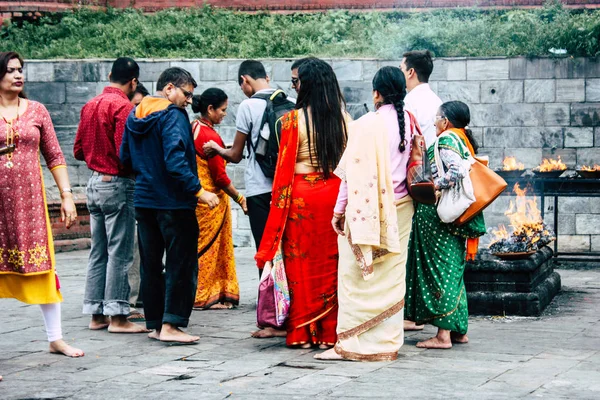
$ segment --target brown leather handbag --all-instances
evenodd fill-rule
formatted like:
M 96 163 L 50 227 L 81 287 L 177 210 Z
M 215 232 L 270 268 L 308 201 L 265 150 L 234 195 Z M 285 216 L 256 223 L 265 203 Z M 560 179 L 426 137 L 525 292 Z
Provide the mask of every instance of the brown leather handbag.
M 421 132 L 420 128 L 413 114 L 407 111 L 410 120 L 411 134 L 411 150 L 407 170 L 407 188 L 410 195 L 416 202 L 435 205 L 436 201 L 435 188 L 429 159 L 427 156 L 427 148 L 425 143 L 425 139 Z
M 471 169 L 469 174 L 473 187 L 475 198 L 476 199 L 463 214 L 454 221 L 454 225 L 463 225 L 472 219 L 481 212 L 488 206 L 506 189 L 507 185 L 506 181 L 487 166 L 487 160 L 475 157 L 475 162 L 471 165 Z

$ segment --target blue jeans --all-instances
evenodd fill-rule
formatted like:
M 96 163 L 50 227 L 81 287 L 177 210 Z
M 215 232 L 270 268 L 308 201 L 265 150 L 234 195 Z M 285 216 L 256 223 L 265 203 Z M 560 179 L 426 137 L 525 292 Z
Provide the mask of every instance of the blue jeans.
M 88 182 L 86 190 L 87 196 L 87 204 L 90 214 L 91 235 L 92 243 L 88 264 L 83 309 L 83 314 L 102 314 L 108 316 L 125 315 L 130 314 L 128 272 L 133 262 L 133 252 L 135 228 L 135 211 L 133 203 L 135 181 L 129 178 L 105 175 L 93 172 Z

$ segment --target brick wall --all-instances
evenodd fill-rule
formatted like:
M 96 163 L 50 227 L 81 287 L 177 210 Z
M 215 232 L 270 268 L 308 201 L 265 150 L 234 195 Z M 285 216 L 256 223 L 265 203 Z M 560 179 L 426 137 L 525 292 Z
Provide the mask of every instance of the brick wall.
M 471 107 L 473 131 L 482 145 L 481 153 L 490 156 L 492 168 L 499 168 L 504 156 L 516 156 L 528 169 L 538 165 L 544 157 L 560 156 L 571 169 L 577 165 L 600 163 L 600 59 L 499 58 L 485 59 L 436 59 L 431 85 L 444 101 L 454 99 L 465 101 Z M 26 66 L 27 91 L 31 98 L 43 102 L 49 109 L 69 165 L 68 169 L 78 200 L 85 200 L 84 187 L 89 174 L 87 168 L 72 157 L 72 146 L 82 105 L 106 87 L 111 61 L 27 61 Z M 151 91 L 161 71 L 170 66 L 180 66 L 190 71 L 199 83 L 196 94 L 209 87 L 219 87 L 226 91 L 230 100 L 229 113 L 219 130 L 226 142 L 232 142 L 235 132 L 234 124 L 237 107 L 244 97 L 237 84 L 236 73 L 241 60 L 140 60 L 141 80 Z M 560 198 L 561 250 L 600 250 L 600 200 L 585 198 Z M 356 117 L 363 112 L 363 103 L 371 104 L 371 80 L 378 68 L 387 65 L 399 65 L 399 60 L 349 59 L 330 60 L 338 77 L 351 112 Z M 289 88 L 291 60 L 263 60 L 274 85 L 293 93 Z M 250 246 L 251 242 L 248 220 L 234 203 L 233 219 L 235 242 L 237 246 Z M 485 214 L 490 226 L 507 222 L 503 214 L 508 206 L 509 197 L 500 197 Z M 227 167 L 235 186 L 244 190 L 244 162 Z M 49 199 L 57 200 L 58 196 L 50 174 L 45 171 Z M 546 210 L 548 223 L 552 221 L 550 200 Z

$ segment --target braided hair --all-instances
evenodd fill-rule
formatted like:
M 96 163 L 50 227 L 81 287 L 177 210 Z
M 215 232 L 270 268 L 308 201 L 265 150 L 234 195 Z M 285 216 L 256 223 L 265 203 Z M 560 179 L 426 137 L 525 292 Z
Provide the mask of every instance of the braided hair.
M 406 95 L 406 83 L 404 75 L 398 67 L 386 66 L 377 71 L 372 83 L 373 89 L 378 92 L 384 99 L 383 104 L 389 104 L 393 105 L 397 113 L 399 128 L 400 140 L 399 151 L 404 152 L 407 144 L 405 130 L 404 103 L 404 99 Z

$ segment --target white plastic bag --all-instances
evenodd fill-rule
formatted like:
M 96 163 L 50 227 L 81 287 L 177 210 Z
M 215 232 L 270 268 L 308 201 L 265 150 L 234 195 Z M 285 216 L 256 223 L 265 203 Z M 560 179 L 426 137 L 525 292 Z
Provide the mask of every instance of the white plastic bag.
M 475 202 L 475 197 L 472 182 L 468 172 L 463 179 L 455 183 L 453 187 L 441 190 L 442 193 L 437 205 L 437 213 L 443 223 L 452 223 L 466 211 L 471 204 Z M 445 172 L 439 151 L 439 136 L 435 143 L 434 151 L 435 159 L 438 171 L 438 176 L 442 176 Z M 463 160 L 467 171 L 470 171 L 472 165 L 475 161 L 473 157 L 469 155 L 469 159 Z

